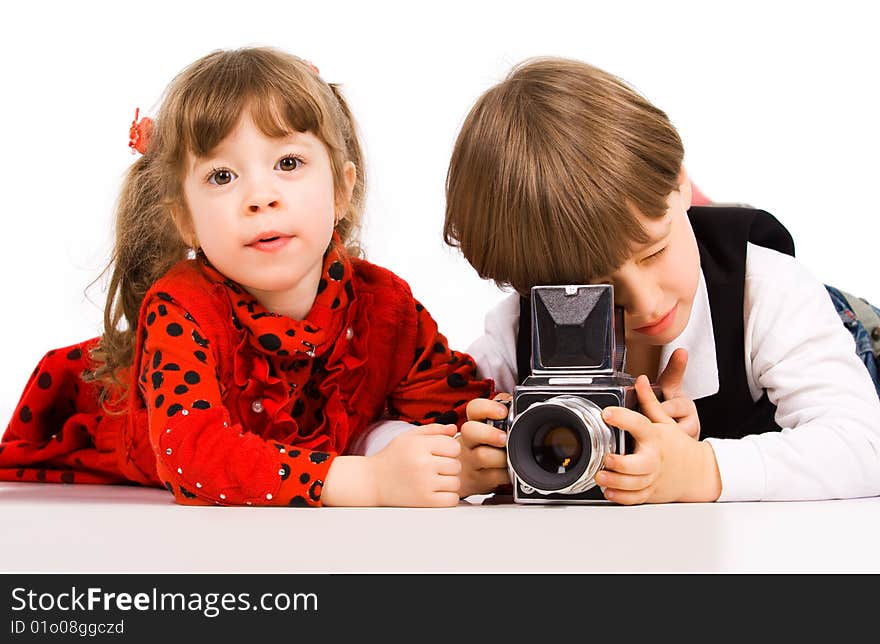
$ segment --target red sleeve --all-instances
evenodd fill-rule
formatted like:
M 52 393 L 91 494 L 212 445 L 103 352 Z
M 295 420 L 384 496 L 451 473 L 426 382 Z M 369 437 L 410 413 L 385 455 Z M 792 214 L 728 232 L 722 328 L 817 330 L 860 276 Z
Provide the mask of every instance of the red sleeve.
M 434 423 L 455 424 L 460 427 L 466 420 L 466 405 L 472 398 L 492 397 L 495 385 L 491 379 L 477 379 L 475 362 L 469 354 L 449 350 L 446 338 L 439 332 L 436 322 L 429 313 L 420 303 L 416 302 L 418 328 L 414 358 L 409 372 L 389 397 L 389 411 L 392 418 L 403 420 L 419 425 Z
M 138 383 L 148 410 L 150 442 L 157 455 L 158 474 L 178 503 L 190 505 L 220 504 L 233 505 L 320 506 L 323 484 L 335 454 L 301 449 L 288 445 L 265 440 L 239 424 L 232 424 L 222 401 L 216 358 L 210 344 L 197 323 L 181 306 L 167 295 L 159 294 L 145 303 L 145 339 L 142 358 L 143 371 Z

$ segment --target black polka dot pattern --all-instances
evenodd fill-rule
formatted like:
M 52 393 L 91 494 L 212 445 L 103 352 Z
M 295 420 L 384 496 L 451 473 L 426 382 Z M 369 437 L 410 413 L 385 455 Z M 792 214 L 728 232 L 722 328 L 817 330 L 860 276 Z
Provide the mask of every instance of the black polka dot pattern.
M 461 388 L 467 386 L 468 382 L 460 373 L 452 373 L 447 378 L 447 383 L 450 387 L 455 388 Z
M 320 504 L 323 482 L 332 453 L 328 447 L 306 450 L 294 446 L 300 440 L 311 442 L 336 422 L 328 413 L 337 403 L 324 397 L 338 390 L 323 384 L 328 375 L 339 373 L 338 353 L 371 350 L 371 327 L 360 322 L 356 314 L 344 315 L 356 292 L 361 295 L 358 265 L 332 259 L 325 263 L 310 320 L 295 321 L 268 311 L 244 289 L 231 289 L 227 316 L 243 341 L 234 348 L 249 352 L 248 361 L 255 361 L 274 388 L 243 396 L 225 380 L 233 375 L 227 363 L 228 349 L 225 335 L 215 352 L 207 350 L 209 339 L 191 315 L 170 298 L 155 297 L 143 315 L 152 317 L 152 324 L 140 330 L 146 336 L 141 389 L 151 411 L 151 431 L 161 432 L 160 441 L 169 441 L 175 453 L 159 453 L 163 478 L 168 478 L 179 502 L 209 493 L 196 488 L 195 480 L 201 480 L 211 492 L 204 500 L 233 504 L 288 504 L 294 507 Z M 389 344 L 388 351 L 398 365 L 402 395 L 387 394 L 388 414 L 418 425 L 428 423 L 457 424 L 463 420 L 464 404 L 452 403 L 473 398 L 470 365 L 456 369 L 446 364 L 454 356 L 423 306 L 411 299 L 404 299 L 396 318 L 411 324 L 414 306 L 419 323 L 416 336 L 402 333 Z M 240 496 L 244 487 L 231 483 L 217 485 L 193 473 L 203 471 L 189 463 L 186 449 L 177 449 L 188 439 L 177 433 L 205 422 L 210 412 L 225 420 L 222 441 L 232 441 L 222 451 L 232 453 L 232 444 L 259 445 L 254 438 L 271 436 L 276 442 L 262 444 L 275 446 L 274 470 L 256 474 L 274 478 L 264 489 Z M 363 296 L 367 302 L 373 291 L 365 289 Z M 408 367 L 399 363 L 414 356 Z M 238 363 L 234 378 L 240 379 Z
M 343 264 L 337 260 L 329 267 L 328 274 L 330 278 L 336 281 L 341 281 L 345 273 Z
M 280 338 L 274 334 L 263 334 L 258 339 L 260 345 L 268 351 L 276 351 L 281 348 L 282 344 Z
M 309 460 L 315 464 L 320 464 L 324 462 L 329 458 L 329 454 L 325 452 L 315 451 L 310 454 Z

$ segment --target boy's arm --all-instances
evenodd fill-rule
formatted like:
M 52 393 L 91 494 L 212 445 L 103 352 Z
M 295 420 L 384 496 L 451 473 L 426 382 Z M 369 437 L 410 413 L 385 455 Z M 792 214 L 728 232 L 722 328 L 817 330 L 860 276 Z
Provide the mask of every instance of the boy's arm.
M 468 347 L 467 352 L 476 360 L 478 377 L 492 379 L 495 383 L 497 391 L 511 392 L 518 381 L 516 352 L 517 336 L 519 325 L 520 302 L 518 293 L 512 293 L 486 314 L 484 324 L 484 334 L 478 338 Z
M 791 257 L 749 244 L 745 298 L 745 344 L 749 352 L 746 357 L 753 397 L 765 388 L 772 403 L 777 404 L 776 422 L 783 429 L 737 439 L 707 439 L 714 449 L 723 485 L 721 500 L 797 500 L 860 497 L 880 494 L 880 403 L 868 372 L 855 354 L 852 337 L 841 322 L 822 284 L 805 268 Z

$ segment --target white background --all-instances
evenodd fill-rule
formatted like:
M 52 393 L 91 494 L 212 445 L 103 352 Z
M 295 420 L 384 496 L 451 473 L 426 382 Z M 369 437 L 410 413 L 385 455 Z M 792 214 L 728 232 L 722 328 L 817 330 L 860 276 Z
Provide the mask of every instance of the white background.
M 212 49 L 271 44 L 313 61 L 327 81 L 342 83 L 359 124 L 367 156 L 368 196 L 364 242 L 370 259 L 401 274 L 431 311 L 454 347 L 462 349 L 481 332 L 483 313 L 504 295 L 490 283 L 482 282 L 462 258 L 442 243 L 445 169 L 457 130 L 474 100 L 516 62 L 535 54 L 582 58 L 624 78 L 669 114 L 685 142 L 687 167 L 702 190 L 718 201 L 744 202 L 772 211 L 793 233 L 801 260 L 823 281 L 880 303 L 880 267 L 876 255 L 880 208 L 875 197 L 880 139 L 877 63 L 880 59 L 874 3 L 841 1 L 831 4 L 748 2 L 727 3 L 665 2 L 444 2 L 427 5 L 368 2 L 150 2 L 136 3 L 14 3 L 5 8 L 0 30 L 0 187 L 3 360 L 0 372 L 0 430 L 10 416 L 29 373 L 45 351 L 100 334 L 104 294 L 99 283 L 87 290 L 109 257 L 113 206 L 122 175 L 133 159 L 126 144 L 135 106 L 150 113 L 168 81 L 183 67 Z

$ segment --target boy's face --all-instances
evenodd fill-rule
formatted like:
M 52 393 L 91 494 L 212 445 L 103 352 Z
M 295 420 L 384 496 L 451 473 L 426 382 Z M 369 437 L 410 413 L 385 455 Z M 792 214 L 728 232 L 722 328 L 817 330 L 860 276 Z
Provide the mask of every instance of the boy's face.
M 690 183 L 683 171 L 679 189 L 670 194 L 667 200 L 668 209 L 662 217 L 654 219 L 639 215 L 639 219 L 650 238 L 648 242 L 634 247 L 630 258 L 613 273 L 599 281 L 613 284 L 615 291 L 615 303 L 624 307 L 627 344 L 664 345 L 676 338 L 685 328 L 689 319 L 700 274 L 700 264 L 697 244 L 686 213 L 691 201 Z

